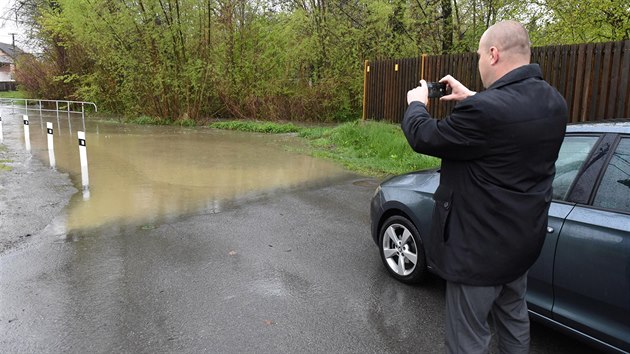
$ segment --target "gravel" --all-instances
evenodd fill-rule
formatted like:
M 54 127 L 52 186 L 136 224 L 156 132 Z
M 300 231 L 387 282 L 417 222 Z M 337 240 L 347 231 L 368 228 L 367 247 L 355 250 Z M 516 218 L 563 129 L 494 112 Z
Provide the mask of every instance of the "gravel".
M 55 170 L 44 164 L 28 152 L 18 143 L 13 143 L 5 141 L 0 147 L 0 165 L 4 165 L 11 169 L 8 171 L 0 168 L 0 254 L 16 249 L 27 240 L 33 238 L 59 215 L 68 203 L 72 195 L 77 192 L 68 175 Z

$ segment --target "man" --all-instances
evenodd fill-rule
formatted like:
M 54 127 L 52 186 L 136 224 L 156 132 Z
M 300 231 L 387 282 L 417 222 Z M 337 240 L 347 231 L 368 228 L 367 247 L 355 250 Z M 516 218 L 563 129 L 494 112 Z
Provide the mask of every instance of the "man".
M 441 121 L 431 118 L 426 108 L 428 92 L 426 82 L 422 79 L 421 86 L 408 92 L 408 107 L 401 126 L 414 151 L 442 158 L 440 185 L 434 195 L 435 204 L 432 231 L 426 241 L 428 260 L 438 274 L 447 281 L 446 304 L 446 345 L 448 353 L 487 353 L 490 340 L 488 316 L 492 314 L 498 336 L 499 349 L 503 353 L 527 353 L 529 349 L 529 321 L 525 299 L 527 271 L 539 255 L 546 234 L 547 214 L 552 196 L 552 181 L 555 174 L 555 163 L 564 134 L 568 117 L 567 105 L 562 96 L 543 79 L 538 64 L 530 64 L 531 49 L 527 32 L 519 22 L 505 21 L 491 26 L 480 38 L 478 51 L 480 76 L 486 90 L 478 93 L 473 92 L 449 75 L 439 80 L 451 87 L 451 94 L 440 99 L 458 101 L 450 115 Z

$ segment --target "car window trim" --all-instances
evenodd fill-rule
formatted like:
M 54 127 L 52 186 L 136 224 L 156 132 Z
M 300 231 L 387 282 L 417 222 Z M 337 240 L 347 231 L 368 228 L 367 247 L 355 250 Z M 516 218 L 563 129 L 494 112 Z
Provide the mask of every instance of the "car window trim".
M 586 202 L 581 200 L 575 193 L 575 187 L 580 183 L 583 178 L 583 174 L 589 165 L 589 163 L 593 158 L 596 151 L 598 151 L 601 146 L 607 135 L 606 133 L 596 132 L 577 132 L 573 133 L 566 133 L 565 138 L 570 137 L 596 137 L 598 138 L 593 145 L 590 151 L 579 170 L 575 178 L 568 189 L 567 196 L 564 201 L 571 203 L 578 204 L 583 204 Z M 593 187 L 590 187 L 590 193 L 592 194 Z
M 614 140 L 611 146 L 610 152 L 606 158 L 606 161 L 604 162 L 604 166 L 601 170 L 598 176 L 587 205 L 594 209 L 606 211 L 616 213 L 626 214 L 630 215 L 630 211 L 621 210 L 617 209 L 605 208 L 593 205 L 595 197 L 596 196 L 604 176 L 605 172 L 606 172 L 613 157 L 614 153 L 617 149 L 622 139 L 626 138 L 630 139 L 630 135 L 622 134 L 612 133 L 608 135 L 614 136 Z
M 552 203 L 558 204 L 562 204 L 570 206 L 574 206 L 574 207 L 578 205 L 583 205 L 570 201 L 562 200 L 558 199 L 554 199 L 553 198 Z
M 603 211 L 615 214 L 627 215 L 630 216 L 630 212 L 628 211 L 621 210 L 617 209 L 606 208 L 587 204 L 581 204 L 579 203 L 575 206 L 577 206 L 589 209 Z

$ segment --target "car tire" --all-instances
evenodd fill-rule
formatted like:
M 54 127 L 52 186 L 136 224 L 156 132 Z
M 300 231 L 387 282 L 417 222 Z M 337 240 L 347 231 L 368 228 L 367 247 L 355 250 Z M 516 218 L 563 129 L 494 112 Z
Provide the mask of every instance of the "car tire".
M 415 226 L 405 217 L 397 215 L 388 218 L 383 224 L 379 232 L 379 248 L 382 261 L 388 271 L 393 277 L 402 282 L 410 284 L 416 284 L 422 281 L 427 273 L 427 269 L 424 246 L 421 238 Z

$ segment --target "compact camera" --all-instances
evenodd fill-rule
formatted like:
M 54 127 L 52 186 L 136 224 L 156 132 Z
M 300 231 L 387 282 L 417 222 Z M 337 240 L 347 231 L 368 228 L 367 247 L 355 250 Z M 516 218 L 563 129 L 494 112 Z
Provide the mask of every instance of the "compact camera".
M 428 94 L 428 98 L 438 98 L 446 95 L 446 83 L 432 82 L 427 82 Z

